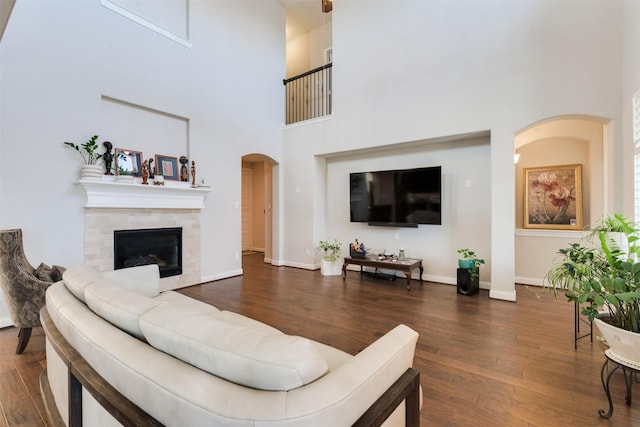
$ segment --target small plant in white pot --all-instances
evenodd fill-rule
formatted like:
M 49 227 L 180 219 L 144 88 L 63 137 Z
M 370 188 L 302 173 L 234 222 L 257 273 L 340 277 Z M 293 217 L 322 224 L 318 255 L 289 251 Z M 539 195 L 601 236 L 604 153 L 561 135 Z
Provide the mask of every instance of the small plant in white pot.
M 323 252 L 321 267 L 321 274 L 327 276 L 331 276 L 340 275 L 342 266 L 339 261 L 341 256 L 341 243 L 335 238 L 334 242 L 324 241 L 320 241 L 317 249 Z
M 84 164 L 81 168 L 81 179 L 85 179 L 102 180 L 102 168 L 97 162 L 102 158 L 103 154 L 97 152 L 99 146 L 97 143 L 98 135 L 94 135 L 86 142 L 80 145 L 67 141 L 64 144 L 76 150 L 81 155 Z M 81 147 L 85 152 L 81 151 Z

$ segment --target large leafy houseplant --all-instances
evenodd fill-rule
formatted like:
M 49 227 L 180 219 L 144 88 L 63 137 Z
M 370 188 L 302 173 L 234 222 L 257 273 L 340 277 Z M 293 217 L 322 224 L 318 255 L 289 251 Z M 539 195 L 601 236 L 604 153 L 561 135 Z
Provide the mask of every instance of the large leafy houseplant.
M 96 153 L 99 147 L 97 143 L 98 135 L 93 135 L 89 140 L 82 144 L 78 145 L 72 142 L 66 141 L 65 140 L 64 144 L 76 150 L 83 158 L 84 164 L 89 165 L 96 165 L 98 161 L 102 158 L 103 154 Z M 81 148 L 83 149 L 85 153 L 81 152 Z
M 558 289 L 565 290 L 568 301 L 580 304 L 582 313 L 591 321 L 606 316 L 605 321 L 619 328 L 634 332 L 640 332 L 640 263 L 638 259 L 639 248 L 638 243 L 638 228 L 633 222 L 618 213 L 601 219 L 584 243 L 575 243 L 559 251 L 559 256 L 545 277 L 546 281 L 552 285 L 555 296 Z M 621 234 L 621 240 L 612 238 L 609 234 L 612 230 Z

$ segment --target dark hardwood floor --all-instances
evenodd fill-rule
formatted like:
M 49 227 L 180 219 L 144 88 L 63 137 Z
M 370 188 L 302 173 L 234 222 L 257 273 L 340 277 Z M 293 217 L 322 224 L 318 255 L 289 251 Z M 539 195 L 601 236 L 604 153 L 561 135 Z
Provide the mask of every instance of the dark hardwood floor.
M 580 340 L 577 352 L 573 346 L 573 306 L 562 299 L 555 301 L 550 293 L 537 298 L 538 289 L 517 285 L 517 303 L 489 299 L 487 290 L 473 296 L 457 295 L 454 286 L 424 282 L 422 287 L 414 279 L 411 292 L 406 291 L 404 278 L 390 281 L 371 278 L 349 270 L 345 284 L 340 276 L 324 277 L 317 271 L 272 266 L 262 263 L 262 254 L 242 257 L 245 275 L 186 288 L 180 292 L 224 309 L 239 312 L 274 326 L 290 334 L 300 335 L 329 344 L 354 354 L 401 322 L 420 332 L 414 366 L 420 370 L 424 401 L 421 417 L 424 426 L 640 426 L 640 385 L 635 385 L 636 400 L 629 406 L 625 405 L 622 373 L 616 373 L 611 381 L 615 412 L 609 421 L 599 418 L 597 410 L 608 407 L 600 381 L 600 370 L 603 360 L 601 343 Z M 13 328 L 0 329 L 0 426 L 38 426 L 45 425 L 37 378 L 45 363 L 42 329 L 36 329 L 25 353 L 19 357 L 14 354 L 17 330 Z

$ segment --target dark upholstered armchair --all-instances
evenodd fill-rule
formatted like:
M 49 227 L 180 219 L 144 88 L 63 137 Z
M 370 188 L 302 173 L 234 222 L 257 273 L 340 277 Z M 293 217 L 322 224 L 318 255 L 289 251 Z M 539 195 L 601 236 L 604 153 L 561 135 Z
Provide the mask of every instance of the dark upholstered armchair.
M 18 335 L 19 339 L 16 353 L 19 354 L 23 352 L 27 345 L 31 335 L 32 328 L 40 326 L 39 312 L 45 303 L 45 291 L 52 284 L 53 280 L 49 281 L 41 280 L 34 274 L 36 270 L 30 265 L 23 252 L 22 229 L 0 230 L 0 286 L 4 295 L 11 319 L 16 327 L 20 328 Z

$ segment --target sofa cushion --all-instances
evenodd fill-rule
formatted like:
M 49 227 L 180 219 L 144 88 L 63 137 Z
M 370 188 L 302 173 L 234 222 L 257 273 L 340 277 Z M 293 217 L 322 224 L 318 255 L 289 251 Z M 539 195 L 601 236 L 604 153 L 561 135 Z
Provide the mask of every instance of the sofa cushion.
M 150 264 L 102 272 L 100 276 L 116 284 L 136 292 L 136 293 L 150 297 L 159 296 L 160 282 L 159 268 L 157 264 Z
M 145 339 L 139 325 L 139 319 L 142 314 L 159 305 L 165 303 L 136 293 L 121 286 L 113 284 L 105 280 L 99 280 L 86 287 L 84 294 L 87 304 L 92 311 L 118 328 L 140 339 Z
M 202 311 L 210 313 L 216 313 L 220 311 L 214 306 L 195 299 L 174 291 L 168 290 L 170 291 L 164 291 L 153 299 L 159 301 L 164 301 L 168 303 L 187 307 L 193 310 Z
M 308 384 L 325 374 L 328 370 L 327 364 L 311 341 L 301 337 L 285 335 L 278 331 L 274 332 L 233 324 L 217 318 L 215 313 L 206 313 L 190 310 L 185 307 L 167 304 L 156 307 L 140 316 L 140 326 L 146 340 L 156 348 L 212 374 L 235 383 L 262 390 L 289 390 Z
M 84 293 L 86 287 L 102 278 L 101 274 L 93 268 L 87 265 L 83 264 L 71 267 L 63 273 L 63 281 L 70 292 L 77 298 L 86 304 Z

